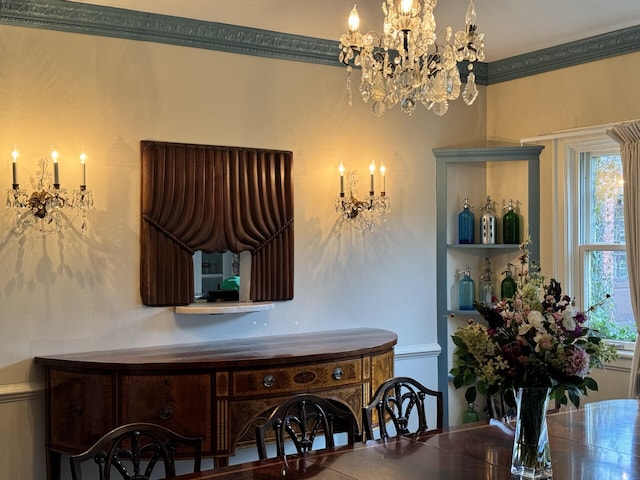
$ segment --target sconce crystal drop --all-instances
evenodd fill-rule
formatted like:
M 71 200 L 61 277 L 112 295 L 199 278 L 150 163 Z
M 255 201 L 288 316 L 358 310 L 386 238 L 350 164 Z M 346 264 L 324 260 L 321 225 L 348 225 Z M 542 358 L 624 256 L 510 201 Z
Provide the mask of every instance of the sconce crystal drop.
M 86 188 L 86 184 L 82 184 L 69 196 L 65 188 L 60 188 L 57 158 L 57 152 L 53 151 L 50 157 L 41 158 L 35 178 L 31 178 L 33 190 L 30 194 L 17 183 L 16 162 L 18 155 L 16 150 L 12 153 L 13 161 L 13 183 L 7 194 L 7 207 L 15 210 L 15 231 L 22 234 L 31 228 L 44 232 L 58 232 L 71 225 L 76 216 L 80 217 L 80 230 L 84 235 L 87 229 L 86 214 L 93 206 L 93 199 L 92 192 Z M 83 152 L 81 159 L 83 179 L 86 183 L 85 166 L 84 161 L 86 157 Z M 72 212 L 76 215 L 70 219 L 65 212 Z M 50 159 L 53 159 L 53 176 L 50 167 Z
M 356 171 L 349 172 L 346 193 L 343 188 L 343 180 L 342 175 L 343 171 L 341 168 L 341 189 L 340 196 L 336 197 L 335 202 L 335 208 L 340 217 L 338 226 L 341 227 L 344 223 L 348 223 L 358 229 L 374 231 L 377 225 L 381 224 L 387 220 L 387 214 L 390 213 L 390 200 L 385 191 L 381 191 L 377 196 L 374 191 L 370 190 L 369 195 L 361 199 L 358 196 Z

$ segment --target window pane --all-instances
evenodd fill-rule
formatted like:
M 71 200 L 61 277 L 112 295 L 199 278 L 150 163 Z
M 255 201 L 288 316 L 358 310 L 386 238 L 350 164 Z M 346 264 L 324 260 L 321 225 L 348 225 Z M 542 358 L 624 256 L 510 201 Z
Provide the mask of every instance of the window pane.
M 589 251 L 586 255 L 585 263 L 586 273 L 585 277 L 586 289 L 585 308 L 598 304 L 605 298 L 606 294 L 613 296 L 601 306 L 589 314 L 589 323 L 592 328 L 600 331 L 605 338 L 628 341 L 636 341 L 636 330 L 631 305 L 626 265 L 626 255 L 624 251 Z
M 586 243 L 624 243 L 623 191 L 622 170 L 621 159 L 620 155 L 602 155 L 600 156 L 591 156 L 590 175 L 591 191 L 590 198 L 591 207 L 589 211 L 591 216 L 589 224 Z

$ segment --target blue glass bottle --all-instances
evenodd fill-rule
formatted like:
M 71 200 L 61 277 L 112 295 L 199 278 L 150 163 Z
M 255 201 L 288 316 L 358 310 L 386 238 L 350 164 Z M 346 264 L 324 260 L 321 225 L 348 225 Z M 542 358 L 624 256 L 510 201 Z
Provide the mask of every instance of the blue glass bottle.
M 474 244 L 474 214 L 470 210 L 472 206 L 469 202 L 466 196 L 463 203 L 463 209 L 458 216 L 458 240 L 460 244 Z
M 475 292 L 475 284 L 473 280 L 470 276 L 470 268 L 465 265 L 465 270 L 461 272 L 462 278 L 458 281 L 459 304 L 459 310 L 474 310 Z

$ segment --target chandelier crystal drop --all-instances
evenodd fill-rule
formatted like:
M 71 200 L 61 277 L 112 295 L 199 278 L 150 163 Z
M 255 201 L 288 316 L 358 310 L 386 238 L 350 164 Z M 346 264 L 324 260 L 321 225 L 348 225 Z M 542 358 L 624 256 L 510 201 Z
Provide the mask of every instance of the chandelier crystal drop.
M 347 66 L 347 85 L 350 107 L 352 103 L 351 80 L 352 66 L 361 67 L 361 80 L 359 90 L 364 102 L 370 103 L 374 114 L 379 117 L 399 103 L 404 112 L 411 115 L 420 103 L 440 117 L 448 111 L 449 102 L 460 97 L 462 83 L 458 66 L 459 62 L 466 62 L 468 70 L 467 81 L 462 93 L 462 98 L 467 105 L 471 105 L 478 95 L 473 68 L 474 61 L 485 61 L 483 33 L 476 33 L 476 12 L 473 0 L 469 4 L 466 14 L 465 29 L 452 34 L 451 26 L 437 32 L 434 11 L 438 0 L 400 0 L 397 5 L 395 0 L 383 0 L 382 9 L 385 16 L 382 35 L 372 32 L 364 34 L 359 32 L 359 18 L 355 4 L 348 19 L 349 30 L 340 37 L 340 61 Z

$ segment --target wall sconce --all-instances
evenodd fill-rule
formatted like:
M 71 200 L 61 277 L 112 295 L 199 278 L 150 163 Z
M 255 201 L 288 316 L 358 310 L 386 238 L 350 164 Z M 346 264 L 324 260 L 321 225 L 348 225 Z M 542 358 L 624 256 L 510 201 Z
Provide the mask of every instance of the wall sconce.
M 381 162 L 379 170 L 382 178 L 382 189 L 379 196 L 375 194 L 374 185 L 374 176 L 376 168 L 375 162 L 372 160 L 369 166 L 370 186 L 369 195 L 366 199 L 359 200 L 357 190 L 357 180 L 355 171 L 350 172 L 348 176 L 348 184 L 345 192 L 344 174 L 345 170 L 341 162 L 338 169 L 340 174 L 340 195 L 336 198 L 335 203 L 336 212 L 340 214 L 340 224 L 348 222 L 356 228 L 361 229 L 375 230 L 376 225 L 386 221 L 386 216 L 390 211 L 390 199 L 386 195 L 386 166 Z
M 50 155 L 41 159 L 40 164 L 40 170 L 36 171 L 36 177 L 31 179 L 33 192 L 29 193 L 19 187 L 17 172 L 17 161 L 19 154 L 15 147 L 12 153 L 12 171 L 13 181 L 12 186 L 7 195 L 7 208 L 15 209 L 16 215 L 15 231 L 23 234 L 30 226 L 42 232 L 60 231 L 71 223 L 73 219 L 69 219 L 64 212 L 72 211 L 81 217 L 80 231 L 86 234 L 86 214 L 93 206 L 92 192 L 86 189 L 86 155 L 83 151 L 80 155 L 80 161 L 82 168 L 82 183 L 69 198 L 66 189 L 60 187 L 58 153 L 53 147 Z M 50 170 L 50 159 L 53 164 L 53 176 Z

